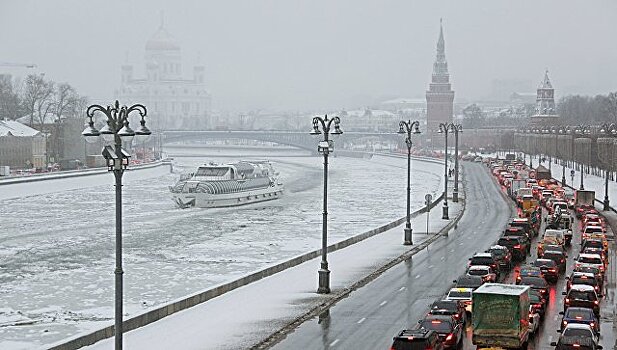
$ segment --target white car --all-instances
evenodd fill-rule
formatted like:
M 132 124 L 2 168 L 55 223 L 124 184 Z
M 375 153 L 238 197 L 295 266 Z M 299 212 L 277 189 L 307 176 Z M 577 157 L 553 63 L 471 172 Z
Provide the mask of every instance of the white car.
M 465 310 L 469 313 L 473 312 L 472 311 L 472 294 L 473 288 L 452 288 L 448 293 L 445 300 L 454 300 L 462 302 L 465 306 Z
M 592 339 L 596 346 L 598 345 L 599 339 L 597 334 L 592 330 L 591 326 L 587 324 L 575 323 L 570 323 L 562 330 L 560 338 L 567 337 L 585 338 Z
M 495 283 L 497 278 L 496 274 L 495 274 L 490 266 L 480 265 L 474 265 L 469 267 L 466 274 L 470 276 L 481 276 L 485 282 Z
M 540 317 L 539 313 L 535 312 L 533 312 L 533 309 L 530 305 L 529 322 L 529 331 L 532 336 L 536 333 L 540 326 Z
M 598 254 L 587 254 L 581 253 L 576 260 L 576 265 L 585 264 L 590 265 L 596 267 L 603 273 L 605 268 L 604 261 L 602 260 L 602 256 Z

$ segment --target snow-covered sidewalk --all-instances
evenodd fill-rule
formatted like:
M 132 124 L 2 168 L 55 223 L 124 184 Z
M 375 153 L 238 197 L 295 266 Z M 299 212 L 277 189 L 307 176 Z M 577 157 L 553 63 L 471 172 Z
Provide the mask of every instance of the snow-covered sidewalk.
M 260 342 L 270 335 L 323 304 L 327 303 L 360 280 L 370 275 L 378 269 L 412 249 L 418 249 L 419 245 L 452 222 L 463 211 L 463 201 L 456 203 L 449 200 L 450 220 L 441 220 L 442 208 L 441 202 L 430 211 L 430 234 L 426 234 L 426 214 L 421 214 L 412 219 L 413 237 L 414 246 L 402 246 L 404 224 L 345 248 L 328 254 L 332 292 L 329 296 L 316 294 L 320 257 L 311 260 L 245 286 L 236 289 L 203 303 L 124 334 L 124 345 L 130 349 L 227 349 L 232 342 L 234 348 L 247 348 Z M 84 349 L 113 349 L 114 338 L 108 338 Z

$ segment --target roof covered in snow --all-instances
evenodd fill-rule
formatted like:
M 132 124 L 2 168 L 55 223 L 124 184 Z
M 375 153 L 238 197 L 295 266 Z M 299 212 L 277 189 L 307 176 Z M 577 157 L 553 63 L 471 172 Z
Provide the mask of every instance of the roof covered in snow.
M 34 129 L 16 121 L 10 120 L 0 120 L 0 136 L 6 136 L 10 135 L 20 137 L 29 137 L 34 136 L 40 133 L 38 130 Z

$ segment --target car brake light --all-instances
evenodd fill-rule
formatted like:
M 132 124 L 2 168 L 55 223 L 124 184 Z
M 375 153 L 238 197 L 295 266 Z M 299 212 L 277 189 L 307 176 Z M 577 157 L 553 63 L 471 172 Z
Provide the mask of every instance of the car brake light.
M 573 344 L 573 347 L 577 348 L 581 346 L 578 344 Z
M 569 323 L 567 321 L 563 321 L 563 325 L 565 329 L 565 326 Z
M 515 244 L 513 248 L 518 249 L 522 248 L 521 247 L 521 245 L 519 244 L 516 245 Z
M 451 333 L 446 337 L 446 341 L 448 341 L 452 340 L 453 336 L 453 333 Z
M 407 337 L 408 340 L 412 340 L 415 338 L 412 336 Z
M 593 322 L 591 322 L 590 325 L 592 328 L 595 327 L 595 323 Z
M 568 298 L 566 298 L 565 301 L 566 304 L 569 304 L 570 303 L 570 299 Z
M 431 323 L 434 324 L 441 324 L 441 321 L 437 320 L 432 320 Z
M 582 319 L 582 316 L 576 316 L 575 319 L 580 320 Z
M 593 304 L 598 305 L 599 303 L 599 301 L 597 300 L 593 302 L 595 303 Z
M 552 272 L 556 272 L 556 269 L 554 268 L 549 268 L 549 271 Z

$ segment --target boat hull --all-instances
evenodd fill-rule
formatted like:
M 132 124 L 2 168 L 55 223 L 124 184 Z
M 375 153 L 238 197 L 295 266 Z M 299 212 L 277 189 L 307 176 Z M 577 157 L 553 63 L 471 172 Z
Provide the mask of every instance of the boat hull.
M 274 200 L 282 197 L 284 193 L 284 188 L 281 184 L 242 192 L 218 194 L 202 193 L 174 193 L 172 198 L 177 205 L 181 208 L 197 207 L 200 208 L 214 208 L 229 207 L 245 205 L 267 201 Z

